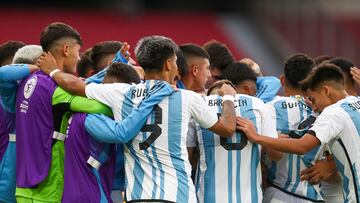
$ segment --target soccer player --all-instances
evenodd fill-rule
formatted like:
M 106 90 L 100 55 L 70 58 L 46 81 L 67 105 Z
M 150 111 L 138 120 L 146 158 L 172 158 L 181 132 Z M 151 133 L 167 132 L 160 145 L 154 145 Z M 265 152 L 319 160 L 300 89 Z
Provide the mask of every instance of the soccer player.
M 41 55 L 42 51 L 41 46 L 35 45 L 27 45 L 17 50 L 12 60 L 13 63 L 18 65 L 10 65 L 0 68 L 0 88 L 1 104 L 0 108 L 1 114 L 1 129 L 2 134 L 0 136 L 0 202 L 15 202 L 16 172 L 16 146 L 15 123 L 15 105 L 17 81 L 13 81 L 16 75 L 20 70 L 23 65 L 19 64 L 35 64 L 37 59 Z M 13 66 L 14 73 L 5 71 L 11 66 Z M 38 70 L 38 68 L 33 65 L 32 70 Z
M 199 202 L 262 202 L 261 175 L 260 159 L 261 151 L 261 146 L 248 141 L 246 137 L 242 132 L 238 131 L 230 138 L 224 138 L 196 124 L 196 134 L 189 131 L 187 143 L 188 147 L 194 147 L 199 144 L 200 155 L 195 182 L 197 197 Z M 234 101 L 236 115 L 250 119 L 256 125 L 257 131 L 262 133 L 266 136 L 277 137 L 274 115 L 270 114 L 270 107 L 263 103 L 260 99 L 240 93 L 240 88 L 237 88 L 237 94 Z M 206 104 L 215 111 L 221 113 L 222 97 L 216 94 L 216 89 L 223 84 L 232 84 L 228 81 L 221 80 L 214 83 L 210 88 L 210 94 L 215 91 L 215 95 L 205 97 Z M 269 152 L 274 159 L 279 158 L 279 154 Z M 240 76 L 241 72 L 235 72 L 234 75 Z
M 359 131 L 360 127 L 360 117 L 359 98 L 347 94 L 344 87 L 344 77 L 342 72 L 338 67 L 328 64 L 322 64 L 314 69 L 306 79 L 302 83 L 301 87 L 312 103 L 321 113 L 307 133 L 299 139 L 275 139 L 262 136 L 258 136 L 254 127 L 249 120 L 238 118 L 238 129 L 243 130 L 247 136 L 249 140 L 267 147 L 270 147 L 277 150 L 290 153 L 303 154 L 320 145 L 327 145 L 332 153 L 342 180 L 344 198 L 344 202 L 360 202 L 359 192 L 360 182 L 359 183 L 360 169 L 360 135 Z
M 153 114 L 149 118 L 139 134 L 130 142 L 126 143 L 125 151 L 126 187 L 126 196 L 128 201 L 179 202 L 196 202 L 195 191 L 190 176 L 190 165 L 188 160 L 185 141 L 190 117 L 194 118 L 204 127 L 224 136 L 231 136 L 235 129 L 234 103 L 228 101 L 224 101 L 222 118 L 218 120 L 216 113 L 210 110 L 199 95 L 191 91 L 179 90 L 155 106 Z M 53 76 L 56 82 L 67 90 L 96 99 L 111 107 L 116 121 L 123 120 L 142 99 L 147 93 L 152 79 L 162 80 L 172 83 L 177 72 L 176 55 L 177 46 L 171 39 L 161 36 L 149 36 L 141 39 L 138 43 L 135 52 L 139 63 L 146 73 L 146 82 L 135 86 L 126 84 L 94 84 L 86 85 L 80 80 L 61 71 L 57 71 Z M 220 90 L 231 100 L 236 91 L 232 88 L 225 85 Z M 54 65 L 45 66 L 40 64 L 43 71 L 49 73 L 54 71 Z M 50 55 L 46 55 L 44 59 L 45 62 Z M 65 77 L 73 80 L 64 81 Z
M 314 65 L 314 61 L 308 56 L 300 53 L 289 56 L 284 63 L 284 72 L 280 77 L 284 92 L 284 97 L 278 97 L 269 103 L 275 108 L 276 116 L 276 128 L 277 132 L 288 135 L 293 138 L 300 138 L 311 126 L 315 119 L 311 107 L 306 104 L 300 88 L 300 83 L 310 72 Z M 300 172 L 313 164 L 318 148 L 303 156 L 292 154 L 284 153 L 282 159 L 276 162 L 267 159 L 265 162 L 267 169 L 267 180 L 269 186 L 264 193 L 264 202 L 275 202 L 279 201 L 286 202 L 323 202 L 318 185 L 314 186 L 306 181 L 300 181 Z
M 62 199 L 63 202 L 111 202 L 110 195 L 112 188 L 115 165 L 115 143 L 125 143 L 132 139 L 140 130 L 141 127 L 152 110 L 154 105 L 173 92 L 172 87 L 166 87 L 165 82 L 159 82 L 151 88 L 148 98 L 142 102 L 139 109 L 135 109 L 131 115 L 117 125 L 118 134 L 111 137 L 114 133 L 111 124 L 107 125 L 103 124 L 102 116 L 98 117 L 81 113 L 75 113 L 71 118 L 65 143 L 64 184 L 64 191 Z M 139 83 L 140 79 L 133 67 L 122 63 L 112 63 L 108 69 L 103 83 L 125 82 L 123 83 Z M 112 115 L 112 111 L 100 103 L 97 108 L 103 109 L 103 114 Z
M 185 57 L 187 65 L 186 74 L 181 75 L 181 79 L 177 85 L 179 88 L 179 84 L 184 89 L 187 89 L 199 93 L 205 93 L 205 86 L 210 75 L 209 67 L 210 65 L 209 61 L 210 57 L 206 51 L 201 47 L 195 44 L 184 44 L 179 46 L 180 51 L 181 50 Z

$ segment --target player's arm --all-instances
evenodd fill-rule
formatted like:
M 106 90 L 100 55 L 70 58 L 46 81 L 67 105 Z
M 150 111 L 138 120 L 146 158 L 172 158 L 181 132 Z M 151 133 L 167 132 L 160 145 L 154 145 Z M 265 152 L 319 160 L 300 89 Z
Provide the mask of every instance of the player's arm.
M 265 77 L 260 76 L 262 77 L 257 77 L 257 81 L 256 82 L 257 88 L 256 97 L 264 101 L 264 102 L 268 102 L 274 99 L 274 98 L 277 94 L 281 86 L 280 80 L 277 78 L 273 76 L 263 76 Z
M 100 113 L 104 114 L 108 116 L 112 116 L 112 110 L 107 106 L 98 101 L 79 96 L 76 96 L 72 95 L 61 88 L 59 87 L 57 88 L 56 88 L 52 98 L 53 104 L 54 105 L 62 103 L 63 104 L 68 104 L 67 109 L 63 109 L 64 111 L 69 110 L 74 111 L 72 112 L 93 113 Z
M 212 126 L 208 129 L 222 137 L 230 137 L 235 133 L 236 127 L 236 117 L 235 112 L 234 105 L 233 101 L 227 100 L 223 102 L 222 111 L 221 116 L 217 122 Z M 224 95 L 229 95 L 234 96 L 237 94 L 236 93 L 235 89 L 231 86 L 227 84 L 224 84 L 218 91 L 219 95 L 223 96 Z M 207 106 L 206 103 L 205 106 Z
M 10 112 L 15 112 L 15 110 L 16 94 L 18 85 L 18 81 L 23 79 L 30 75 L 32 73 L 38 70 L 39 70 L 37 66 L 33 65 L 21 64 L 14 64 L 10 65 L 4 66 L 0 68 L 0 93 L 2 102 L 4 106 L 5 111 Z
M 152 111 L 154 106 L 163 100 L 165 97 L 170 95 L 174 91 L 170 85 L 164 82 L 160 82 L 155 85 L 151 89 L 148 94 L 139 107 L 134 109 L 130 115 L 126 117 L 123 121 L 117 122 L 103 115 L 95 114 L 89 114 L 86 119 L 85 126 L 86 130 L 91 136 L 100 141 L 108 143 L 126 143 L 132 139 L 138 134 L 148 118 Z
M 238 129 L 243 131 L 246 135 L 250 141 L 261 145 L 265 147 L 270 148 L 282 152 L 298 154 L 304 154 L 317 146 L 321 144 L 319 139 L 314 136 L 314 135 L 307 133 L 302 138 L 298 139 L 285 139 L 287 138 L 282 139 L 272 138 L 258 135 L 254 126 L 251 121 L 243 118 L 238 117 L 237 119 Z
M 51 76 L 52 76 L 53 80 L 62 88 L 67 91 L 73 94 L 81 96 L 85 96 L 85 90 L 86 82 L 81 79 L 73 75 L 66 73 L 63 72 L 56 68 L 58 67 L 55 59 L 53 55 L 49 52 L 47 53 L 43 53 L 39 58 L 37 62 L 37 64 L 43 72 Z

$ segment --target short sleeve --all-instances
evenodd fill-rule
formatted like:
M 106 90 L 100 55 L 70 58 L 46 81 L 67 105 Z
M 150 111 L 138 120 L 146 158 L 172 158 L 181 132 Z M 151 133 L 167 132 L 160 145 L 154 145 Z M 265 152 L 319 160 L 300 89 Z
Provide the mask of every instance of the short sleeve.
M 323 144 L 329 143 L 331 140 L 336 139 L 339 134 L 340 134 L 342 130 L 344 125 L 343 124 L 342 112 L 335 109 L 325 109 L 316 120 L 313 126 L 313 127 L 310 128 L 309 132 L 313 131 L 312 132 L 320 141 Z
M 278 137 L 276 129 L 276 117 L 275 108 L 272 106 L 268 104 L 264 104 L 263 106 L 262 113 L 262 130 L 261 134 L 265 136 L 273 138 L 277 138 Z
M 217 113 L 208 106 L 203 98 L 199 95 L 195 93 L 194 93 L 190 95 L 189 95 L 192 99 L 190 103 L 191 107 L 191 115 L 194 119 L 197 122 L 204 128 L 208 129 L 217 123 L 218 119 Z
M 196 123 L 194 119 L 190 119 L 188 127 L 189 127 L 189 130 L 188 130 L 186 143 L 187 147 L 196 147 L 197 145 Z
M 118 103 L 119 99 L 117 96 L 120 94 L 124 95 L 131 85 L 123 83 L 104 84 L 100 84 L 92 83 L 87 85 L 86 84 L 85 90 L 86 96 L 89 98 L 97 100 L 108 106 L 112 107 L 116 105 Z

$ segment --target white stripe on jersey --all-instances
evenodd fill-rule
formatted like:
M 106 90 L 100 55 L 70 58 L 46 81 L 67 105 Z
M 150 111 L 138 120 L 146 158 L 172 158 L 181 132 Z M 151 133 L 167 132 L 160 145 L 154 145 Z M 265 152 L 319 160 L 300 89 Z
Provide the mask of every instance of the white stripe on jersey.
M 126 144 L 125 151 L 126 188 L 127 200 L 166 200 L 176 202 L 196 202 L 195 189 L 191 179 L 191 168 L 188 158 L 186 146 L 186 138 L 190 117 L 192 117 L 203 126 L 208 128 L 214 125 L 217 121 L 217 115 L 207 107 L 201 96 L 193 92 L 184 90 L 179 90 L 158 104 L 159 109 L 155 107 L 155 110 L 147 121 L 147 126 L 149 131 L 141 132 L 130 142 Z M 135 85 L 119 84 L 91 84 L 86 86 L 86 95 L 91 98 L 96 99 L 109 106 L 113 109 L 115 119 L 118 121 L 129 115 L 134 107 L 136 107 L 146 94 L 146 90 L 150 88 L 148 81 L 144 84 Z M 144 149 L 140 149 L 140 144 L 149 139 L 150 135 L 157 129 L 162 129 L 158 137 L 151 140 L 149 145 L 144 145 Z
M 317 138 L 321 141 L 322 144 L 328 144 L 336 162 L 337 168 L 342 178 L 343 191 L 345 200 L 345 202 L 360 202 L 360 179 L 359 181 L 360 173 L 360 101 L 359 97 L 349 96 L 325 108 L 316 121 L 311 129 L 315 133 Z
M 267 179 L 270 184 L 277 188 L 287 192 L 287 194 L 291 193 L 302 197 L 309 200 L 317 201 L 322 201 L 322 197 L 318 185 L 313 186 L 306 181 L 300 181 L 300 172 L 315 161 L 316 157 L 317 159 L 322 152 L 318 148 L 302 156 L 294 154 L 283 153 L 281 161 L 271 161 L 267 157 L 265 163 L 267 170 Z M 311 108 L 305 104 L 304 99 L 298 96 L 292 96 L 290 97 L 278 97 L 274 100 L 268 103 L 274 107 L 276 114 L 276 125 L 278 133 L 287 134 L 291 131 L 295 132 L 301 136 L 308 130 L 310 126 L 302 130 L 298 130 L 299 124 L 304 121 L 312 115 Z
M 227 139 L 222 140 L 226 142 L 221 144 L 221 137 L 207 130 L 196 125 L 197 137 L 199 145 L 200 157 L 196 179 L 196 189 L 199 202 L 262 202 L 261 180 L 260 157 L 260 146 L 249 142 L 240 150 L 226 150 L 225 147 L 229 147 L 233 144 L 238 144 L 231 147 L 240 147 L 241 137 L 246 138 L 245 136 L 238 133 Z M 272 136 L 276 136 L 275 126 L 272 124 L 272 133 L 270 129 L 265 133 L 264 130 L 270 128 L 264 122 L 265 114 L 264 110 L 268 107 L 259 99 L 245 95 L 236 95 L 235 100 L 236 114 L 252 120 L 256 127 L 259 134 L 272 134 Z M 214 111 L 221 112 L 221 97 L 214 95 L 205 97 L 206 102 Z M 227 144 L 230 146 L 224 146 Z

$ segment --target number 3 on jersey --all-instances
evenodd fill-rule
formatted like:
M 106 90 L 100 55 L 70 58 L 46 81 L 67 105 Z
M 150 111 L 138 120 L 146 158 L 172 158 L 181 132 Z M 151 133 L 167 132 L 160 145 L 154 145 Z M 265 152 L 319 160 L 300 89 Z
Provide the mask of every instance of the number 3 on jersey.
M 155 113 L 155 123 L 153 124 L 146 124 L 141 128 L 141 132 L 151 132 L 150 136 L 145 140 L 143 142 L 139 143 L 139 146 L 140 150 L 144 150 L 146 149 L 161 135 L 162 131 L 161 126 L 160 128 L 159 124 L 162 124 L 162 110 L 160 106 L 156 105 L 155 104 L 153 112 Z

